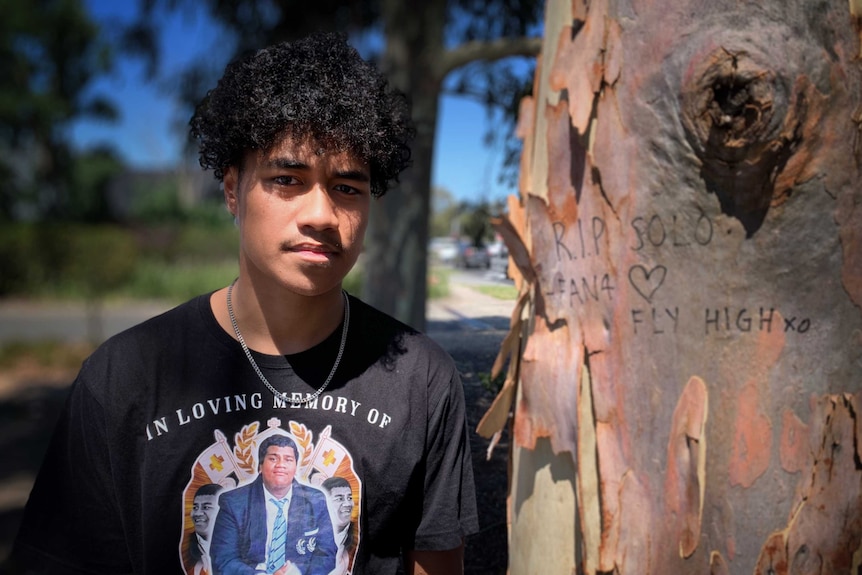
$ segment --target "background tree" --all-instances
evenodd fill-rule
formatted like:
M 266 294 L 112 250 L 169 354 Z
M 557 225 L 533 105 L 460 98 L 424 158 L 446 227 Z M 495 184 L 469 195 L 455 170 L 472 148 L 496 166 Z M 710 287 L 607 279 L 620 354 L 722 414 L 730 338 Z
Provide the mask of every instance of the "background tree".
M 109 187 L 112 180 L 126 168 L 113 149 L 104 147 L 73 154 L 69 179 L 66 185 L 68 199 L 64 203 L 64 219 L 88 223 L 99 223 L 113 221 L 116 217 L 111 208 L 109 198 Z
M 69 244 L 63 248 L 67 253 L 61 264 L 61 273 L 63 278 L 79 288 L 84 296 L 86 307 L 88 341 L 95 345 L 104 341 L 103 310 L 105 297 L 113 290 L 127 282 L 134 272 L 137 259 L 137 249 L 133 236 L 119 227 L 101 225 L 88 227 L 86 233 L 74 233 L 60 229 L 55 233 Z
M 466 237 L 474 245 L 486 245 L 494 240 L 494 231 L 492 223 L 492 218 L 500 216 L 504 211 L 501 205 L 484 201 L 477 202 L 462 202 L 459 206 L 459 227 L 462 237 Z
M 862 235 L 860 3 L 794 0 L 677 2 L 551 0 L 547 11 L 545 50 L 521 132 L 525 138 L 520 199 L 511 201 L 511 225 L 502 226 L 521 271 L 521 305 L 529 304 L 528 321 L 513 326 L 514 335 L 527 335 L 523 352 L 516 336 L 505 340 L 513 361 L 501 394 L 479 428 L 489 436 L 502 429 L 514 399 L 510 553 L 511 575 L 533 572 L 603 574 L 858 574 L 862 565 L 862 476 L 859 414 L 862 407 Z
M 458 202 L 445 188 L 434 188 L 433 193 L 431 219 L 431 237 L 444 237 L 467 238 L 475 245 L 486 244 L 494 240 L 494 230 L 491 222 L 493 218 L 505 213 L 505 202 L 488 202 L 487 200 L 475 201 L 466 200 Z
M 30 0 L 26 2 L 2 0 L 0 5 L 0 74 L 3 78 L 0 90 L 0 219 L 7 220 L 19 217 L 54 219 L 68 217 L 73 199 L 68 189 L 74 177 L 74 159 L 67 140 L 70 121 L 87 116 L 108 119 L 115 118 L 115 110 L 105 98 L 88 93 L 92 80 L 111 68 L 111 50 L 100 40 L 99 32 L 78 0 Z
M 233 33 L 232 53 L 302 36 L 316 30 L 350 31 L 361 50 L 377 58 L 393 84 L 409 96 L 418 133 L 413 146 L 413 165 L 402 177 L 399 187 L 374 206 L 366 241 L 364 296 L 368 302 L 419 328 L 424 328 L 432 162 L 439 98 L 447 84 L 465 94 L 480 95 L 487 104 L 510 104 L 523 89 L 524 70 L 503 59 L 511 56 L 537 54 L 541 39 L 527 36 L 536 30 L 543 4 L 540 0 L 473 0 L 410 2 L 392 0 L 348 2 L 329 0 L 311 3 L 288 0 L 213 0 L 207 3 L 211 15 Z M 153 34 L 159 10 L 191 7 L 191 0 L 147 0 L 143 19 L 129 32 L 130 45 L 146 48 L 143 53 L 154 54 Z M 214 69 L 212 53 L 205 62 L 197 63 L 186 77 L 184 92 L 196 99 L 215 82 L 223 66 Z
M 432 203 L 430 229 L 430 235 L 433 237 L 447 237 L 452 235 L 453 231 L 453 221 L 455 221 L 458 215 L 458 203 L 449 190 L 439 187 L 432 188 Z

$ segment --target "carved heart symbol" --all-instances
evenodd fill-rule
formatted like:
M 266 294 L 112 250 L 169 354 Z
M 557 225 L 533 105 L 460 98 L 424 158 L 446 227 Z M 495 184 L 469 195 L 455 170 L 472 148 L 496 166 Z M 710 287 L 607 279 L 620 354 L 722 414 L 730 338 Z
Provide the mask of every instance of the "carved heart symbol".
M 656 291 L 660 288 L 664 281 L 666 276 L 667 268 L 662 265 L 658 265 L 648 271 L 643 265 L 635 265 L 630 268 L 628 275 L 630 283 L 639 294 L 650 303 L 652 303 L 652 298 Z

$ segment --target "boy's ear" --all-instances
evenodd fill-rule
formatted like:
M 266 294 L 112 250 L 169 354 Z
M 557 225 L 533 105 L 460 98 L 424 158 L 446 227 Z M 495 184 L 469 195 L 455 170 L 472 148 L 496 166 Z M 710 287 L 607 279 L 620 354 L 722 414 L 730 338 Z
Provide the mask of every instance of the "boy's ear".
M 225 203 L 228 210 L 235 218 L 238 214 L 238 210 L 239 178 L 237 166 L 231 166 L 224 172 L 223 181 L 223 186 Z

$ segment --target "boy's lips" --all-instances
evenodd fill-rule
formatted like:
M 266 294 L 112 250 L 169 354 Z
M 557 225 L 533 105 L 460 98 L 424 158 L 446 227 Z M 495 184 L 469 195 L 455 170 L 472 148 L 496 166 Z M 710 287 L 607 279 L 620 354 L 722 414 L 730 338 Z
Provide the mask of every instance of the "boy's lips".
M 295 254 L 307 262 L 315 264 L 318 263 L 328 263 L 332 261 L 341 254 L 341 245 L 324 243 L 302 242 L 303 243 L 292 244 L 287 246 L 286 253 Z
M 300 242 L 302 243 L 289 244 L 283 247 L 283 250 L 292 253 L 298 254 L 308 259 L 321 261 L 328 260 L 340 254 L 341 250 L 340 245 L 332 243 Z
M 327 253 L 336 252 L 335 248 L 324 244 L 314 244 L 304 243 L 302 244 L 297 244 L 290 249 L 293 251 L 308 251 L 318 253 Z
M 310 235 L 289 239 L 282 242 L 281 249 L 287 251 L 337 252 L 342 251 L 342 245 L 337 235 L 331 234 L 317 234 L 313 236 Z

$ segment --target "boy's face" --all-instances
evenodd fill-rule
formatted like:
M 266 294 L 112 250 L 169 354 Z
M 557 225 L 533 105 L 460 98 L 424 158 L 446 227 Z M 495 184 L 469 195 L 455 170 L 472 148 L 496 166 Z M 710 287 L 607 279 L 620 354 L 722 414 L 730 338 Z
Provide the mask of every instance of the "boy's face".
M 245 158 L 242 172 L 236 167 L 229 168 L 224 175 L 224 191 L 228 210 L 237 217 L 240 233 L 240 267 L 256 280 L 270 281 L 297 294 L 309 296 L 321 295 L 340 288 L 342 280 L 355 263 L 360 253 L 370 211 L 370 172 L 367 166 L 347 152 L 321 152 L 313 141 L 285 137 L 268 152 L 249 152 Z

